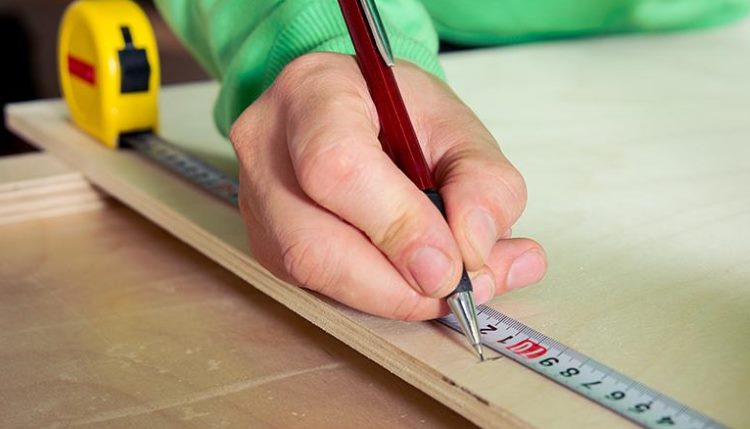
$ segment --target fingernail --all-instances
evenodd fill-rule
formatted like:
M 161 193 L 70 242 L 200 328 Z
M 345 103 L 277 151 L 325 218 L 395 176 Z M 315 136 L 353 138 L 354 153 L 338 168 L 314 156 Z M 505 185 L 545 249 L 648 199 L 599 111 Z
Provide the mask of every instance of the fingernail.
M 474 292 L 474 298 L 477 305 L 483 304 L 489 301 L 494 295 L 495 287 L 493 278 L 489 275 L 485 273 L 481 273 L 472 280 L 472 285 Z
M 424 294 L 428 296 L 433 296 L 439 292 L 447 282 L 453 279 L 453 272 L 454 268 L 452 263 L 444 253 L 432 247 L 422 247 L 414 252 L 411 257 L 408 264 L 408 268 L 411 274 Z
M 510 289 L 520 288 L 534 283 L 538 281 L 543 277 L 545 268 L 545 260 L 543 255 L 537 250 L 529 250 L 518 257 L 512 264 L 507 276 L 507 287 Z
M 467 221 L 468 241 L 482 261 L 486 261 L 495 242 L 497 233 L 495 223 L 493 219 L 488 212 L 482 209 L 474 208 L 467 216 Z

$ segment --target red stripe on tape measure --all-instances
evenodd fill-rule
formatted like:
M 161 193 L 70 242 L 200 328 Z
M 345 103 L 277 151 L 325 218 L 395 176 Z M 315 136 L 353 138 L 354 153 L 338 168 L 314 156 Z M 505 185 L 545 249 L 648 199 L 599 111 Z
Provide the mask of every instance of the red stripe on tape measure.
M 68 69 L 70 74 L 79 78 L 92 85 L 96 84 L 95 83 L 95 69 L 93 65 L 77 58 L 69 54 L 67 58 L 68 62 Z

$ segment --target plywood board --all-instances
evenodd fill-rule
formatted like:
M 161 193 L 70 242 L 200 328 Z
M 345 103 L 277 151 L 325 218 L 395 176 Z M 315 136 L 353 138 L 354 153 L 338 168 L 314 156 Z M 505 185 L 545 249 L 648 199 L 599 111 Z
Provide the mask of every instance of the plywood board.
M 49 154 L 38 152 L 0 158 L 0 225 L 26 221 L 32 219 L 56 216 L 101 208 L 104 196 L 89 183 L 80 172 L 74 171 Z
M 742 427 L 750 424 L 743 392 L 750 383 L 750 210 L 750 120 L 750 55 L 750 23 L 716 30 L 663 36 L 640 36 L 543 44 L 449 55 L 442 59 L 453 87 L 482 118 L 527 179 L 530 192 L 529 208 L 513 233 L 536 237 L 546 246 L 550 262 L 549 274 L 540 285 L 497 298 L 490 305 L 622 372 L 729 425 Z M 70 126 L 63 103 L 53 101 L 14 106 L 7 111 L 11 129 L 81 169 L 89 179 L 265 293 L 481 426 L 494 427 L 617 427 L 629 423 L 504 358 L 479 365 L 456 335 L 431 323 L 396 323 L 361 314 L 274 279 L 248 253 L 239 214 L 132 154 L 110 152 Z M 164 134 L 231 170 L 231 149 L 212 129 L 208 110 L 216 90 L 214 83 L 170 88 L 162 96 Z
M 110 203 L 97 210 L 0 226 L 0 426 L 7 428 L 269 428 L 351 427 L 366 428 L 440 428 L 471 427 L 470 423 L 293 313 L 140 216 L 110 199 Z

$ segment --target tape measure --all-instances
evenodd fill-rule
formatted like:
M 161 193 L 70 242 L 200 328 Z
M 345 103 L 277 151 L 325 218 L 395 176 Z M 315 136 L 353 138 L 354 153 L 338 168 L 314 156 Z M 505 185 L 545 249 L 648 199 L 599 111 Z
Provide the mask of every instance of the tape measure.
M 66 10 L 61 23 L 58 44 L 58 68 L 62 92 L 74 124 L 106 146 L 115 149 L 120 147 L 134 149 L 146 157 L 221 199 L 236 206 L 239 187 L 237 181 L 174 145 L 153 134 L 158 131 L 158 94 L 160 82 L 160 69 L 158 51 L 153 31 L 146 15 L 136 3 L 126 0 L 79 0 L 72 3 Z
M 641 384 L 634 380 L 544 335 L 504 314 L 486 306 L 479 306 L 478 311 L 478 320 L 482 342 L 485 346 L 551 380 L 638 424 L 648 428 L 696 429 L 725 428 L 722 424 Z M 451 315 L 437 321 L 461 333 L 459 322 Z
M 59 38 L 59 68 L 62 91 L 75 124 L 110 148 L 126 147 L 131 148 L 232 205 L 237 205 L 238 185 L 234 179 L 153 134 L 158 130 L 158 113 L 157 104 L 160 74 L 156 42 L 147 17 L 134 2 L 123 0 L 78 0 L 70 5 L 64 15 Z M 724 428 L 721 424 L 587 357 L 488 307 L 480 306 L 478 316 L 484 345 L 554 381 L 635 422 L 649 428 Z M 462 333 L 454 317 L 450 316 L 438 321 Z

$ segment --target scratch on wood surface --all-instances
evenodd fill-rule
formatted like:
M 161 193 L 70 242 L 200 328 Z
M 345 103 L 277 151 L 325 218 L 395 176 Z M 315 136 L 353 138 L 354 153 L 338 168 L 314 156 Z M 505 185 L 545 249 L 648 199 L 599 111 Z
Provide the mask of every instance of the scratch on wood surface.
M 251 380 L 246 380 L 214 387 L 179 397 L 157 400 L 150 403 L 95 414 L 88 417 L 72 421 L 59 421 L 49 427 L 56 428 L 67 426 L 79 426 L 88 424 L 105 422 L 122 418 L 136 416 L 175 407 L 187 405 L 235 393 L 270 383 L 318 371 L 334 370 L 344 365 L 341 361 L 330 364 L 272 375 Z
M 442 380 L 450 385 L 455 387 L 459 389 L 465 393 L 469 395 L 484 405 L 491 406 L 488 400 L 471 391 L 464 386 L 458 384 L 449 378 L 443 375 Z

